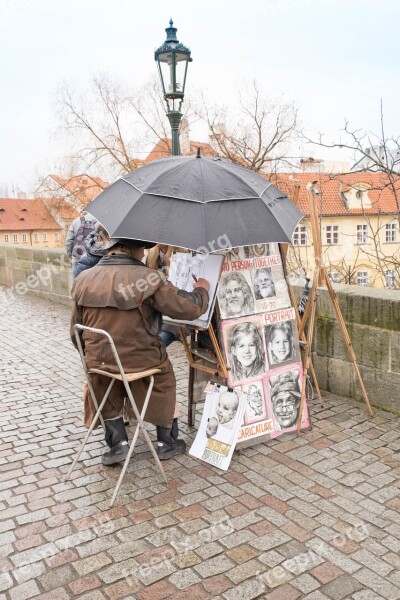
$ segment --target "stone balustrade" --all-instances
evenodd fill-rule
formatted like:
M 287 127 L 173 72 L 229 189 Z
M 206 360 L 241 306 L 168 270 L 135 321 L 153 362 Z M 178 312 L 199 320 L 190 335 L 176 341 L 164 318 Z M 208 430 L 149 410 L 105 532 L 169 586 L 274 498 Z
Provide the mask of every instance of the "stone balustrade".
M 335 285 L 337 297 L 349 333 L 368 395 L 372 404 L 400 414 L 400 402 L 398 394 L 400 387 L 400 292 L 356 286 Z M 0 286 L 0 303 L 12 302 L 13 298 L 30 293 L 57 303 L 67 304 L 71 302 L 69 293 L 72 285 L 70 261 L 63 251 L 56 249 L 37 249 L 0 244 Z M 326 289 L 320 288 L 318 298 L 313 357 L 320 387 L 335 394 L 362 400 L 360 388 L 341 333 L 331 300 Z M 296 296 L 301 297 L 302 285 L 295 286 Z

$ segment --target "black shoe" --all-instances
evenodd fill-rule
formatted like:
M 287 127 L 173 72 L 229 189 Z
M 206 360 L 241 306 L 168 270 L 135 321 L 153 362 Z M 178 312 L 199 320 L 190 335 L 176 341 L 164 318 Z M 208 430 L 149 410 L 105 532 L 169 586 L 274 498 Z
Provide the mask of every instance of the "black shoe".
M 101 461 L 103 465 L 110 465 L 124 461 L 129 450 L 128 439 L 124 423 L 123 417 L 111 420 L 105 420 L 105 440 L 110 449 L 111 450 L 105 452 L 102 456 Z
M 174 418 L 173 424 L 171 429 L 161 427 L 157 426 L 157 454 L 160 460 L 166 460 L 171 458 L 176 455 L 185 453 L 186 448 L 186 444 L 183 439 L 178 439 L 178 420 Z
M 120 441 L 109 450 L 104 453 L 101 458 L 102 465 L 108 466 L 120 462 L 124 462 L 128 453 L 129 449 L 129 445 L 127 441 Z
M 157 447 L 157 455 L 160 460 L 167 460 L 171 458 L 176 455 L 184 454 L 186 450 L 186 444 L 184 440 L 180 439 L 170 445 L 163 442 L 158 442 Z

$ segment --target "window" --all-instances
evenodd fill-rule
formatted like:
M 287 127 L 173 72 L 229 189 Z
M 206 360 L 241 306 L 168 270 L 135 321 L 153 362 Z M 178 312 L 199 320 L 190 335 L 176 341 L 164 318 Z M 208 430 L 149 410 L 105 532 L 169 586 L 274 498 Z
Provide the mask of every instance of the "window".
M 369 272 L 367 271 L 357 271 L 356 278 L 356 284 L 360 286 L 368 286 L 369 284 Z
M 389 269 L 385 271 L 385 287 L 391 289 L 397 289 L 398 285 L 398 275 L 396 269 Z
M 55 233 L 54 234 L 54 239 L 55 241 L 59 241 L 59 233 L 57 232 Z
M 4 234 L 4 243 L 9 243 L 9 234 Z
M 357 244 L 367 244 L 368 242 L 368 228 L 367 224 L 362 224 L 364 225 L 357 225 Z
M 326 228 L 326 244 L 331 245 L 340 243 L 339 242 L 339 226 L 337 225 L 327 225 Z
M 25 242 L 26 244 L 27 240 L 27 234 L 22 234 L 22 242 Z
M 13 243 L 18 243 L 18 234 L 13 234 Z
M 340 274 L 337 272 L 330 272 L 329 275 L 330 278 L 333 283 L 340 283 L 341 279 Z
M 43 241 L 47 241 L 47 233 L 43 233 L 42 235 L 42 239 Z
M 295 230 L 293 234 L 293 245 L 303 246 L 307 245 L 307 230 L 305 225 L 300 225 L 295 228 Z
M 386 226 L 385 237 L 385 241 L 388 243 L 397 241 L 397 224 L 395 223 L 387 223 Z
M 37 233 L 34 233 L 34 242 L 38 242 L 39 241 L 39 237 Z

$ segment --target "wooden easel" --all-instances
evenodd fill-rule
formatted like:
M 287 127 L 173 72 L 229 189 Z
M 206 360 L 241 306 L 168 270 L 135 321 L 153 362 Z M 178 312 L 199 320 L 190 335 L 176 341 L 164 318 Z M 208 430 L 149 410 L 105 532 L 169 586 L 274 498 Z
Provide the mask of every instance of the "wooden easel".
M 289 295 L 291 303 L 294 308 L 296 317 L 296 321 L 300 343 L 303 350 L 309 347 L 308 368 L 310 369 L 315 388 L 320 405 L 323 406 L 323 401 L 317 378 L 311 357 L 311 352 L 313 337 L 309 335 L 309 331 L 306 337 L 304 327 L 301 327 L 302 320 L 298 311 L 298 305 L 292 288 L 288 280 L 286 260 L 289 244 L 279 244 L 282 260 L 282 264 L 288 288 Z M 299 197 L 300 187 L 300 183 L 294 179 L 294 193 L 291 200 L 297 207 Z M 306 311 L 310 304 L 308 301 Z M 302 396 L 306 388 L 302 391 Z M 304 377 L 304 381 L 306 382 L 306 377 Z M 301 411 L 298 415 L 302 415 Z M 303 319 L 306 318 L 304 314 Z
M 226 379 L 228 376 L 228 371 L 224 362 L 224 358 L 215 332 L 211 322 L 207 329 L 215 352 L 215 359 L 205 351 L 197 350 L 193 347 L 194 344 L 195 330 L 192 331 L 190 338 L 190 344 L 188 344 L 184 328 L 180 327 L 180 335 L 186 354 L 189 364 L 188 400 L 188 422 L 189 426 L 194 426 L 194 411 L 195 407 L 194 396 L 194 379 L 196 370 L 203 372 L 208 373 L 213 377 L 220 377 Z
M 299 335 L 300 339 L 304 339 L 305 333 L 305 327 L 308 322 L 305 350 L 303 359 L 304 373 L 298 422 L 297 425 L 297 434 L 300 435 L 301 419 L 305 399 L 306 389 L 306 377 L 308 369 L 312 369 L 314 382 L 316 382 L 310 355 L 314 329 L 315 321 L 316 304 L 318 296 L 318 286 L 322 285 L 326 285 L 330 298 L 338 320 L 339 325 L 347 350 L 350 359 L 359 382 L 363 397 L 371 417 L 373 412 L 363 383 L 350 337 L 338 302 L 336 293 L 333 287 L 327 271 L 322 259 L 322 245 L 318 219 L 318 210 L 316 205 L 315 188 L 316 181 L 307 186 L 308 199 L 315 260 L 315 265 L 312 289 L 309 294 L 308 301 L 305 311 L 299 325 Z

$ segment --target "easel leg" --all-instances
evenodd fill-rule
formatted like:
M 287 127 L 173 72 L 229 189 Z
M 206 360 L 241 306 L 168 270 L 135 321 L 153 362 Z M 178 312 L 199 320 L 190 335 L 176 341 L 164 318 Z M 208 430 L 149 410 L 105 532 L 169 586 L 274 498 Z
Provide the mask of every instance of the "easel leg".
M 304 325 L 310 313 L 310 308 L 303 316 L 304 323 L 302 326 L 302 321 L 300 318 L 297 306 L 297 302 L 292 288 L 287 281 L 288 290 L 291 303 L 295 310 L 296 319 L 297 325 L 299 332 L 299 339 L 307 345 L 307 339 L 304 330 Z M 323 401 L 312 360 L 310 355 L 310 368 L 312 375 L 314 384 L 320 405 L 323 406 Z M 307 310 L 308 305 L 312 300 L 309 298 L 306 309 Z M 311 347 L 310 350 L 311 353 Z
M 196 410 L 194 399 L 194 385 L 195 369 L 189 364 L 189 369 L 188 392 L 188 424 L 190 427 L 194 427 L 195 415 L 195 408 Z
M 324 270 L 324 277 L 325 281 L 339 324 L 347 349 L 351 361 L 360 385 L 363 397 L 370 415 L 373 416 L 373 412 L 369 400 L 359 369 L 354 351 L 341 310 L 337 298 L 335 290 L 333 288 L 329 278 L 325 269 Z
M 310 365 L 310 355 L 314 329 L 315 319 L 316 305 L 318 294 L 317 288 L 318 274 L 319 269 L 316 267 L 314 274 L 313 286 L 312 287 L 307 304 L 309 319 L 308 329 L 306 342 L 305 353 L 303 360 L 303 379 L 299 412 L 297 424 L 297 435 L 300 435 L 301 431 L 301 423 L 306 395 L 306 387 L 308 370 Z M 303 319 L 306 318 L 304 314 Z
M 310 359 L 310 369 L 312 376 L 314 385 L 321 407 L 323 407 L 323 401 L 317 378 L 312 360 Z

